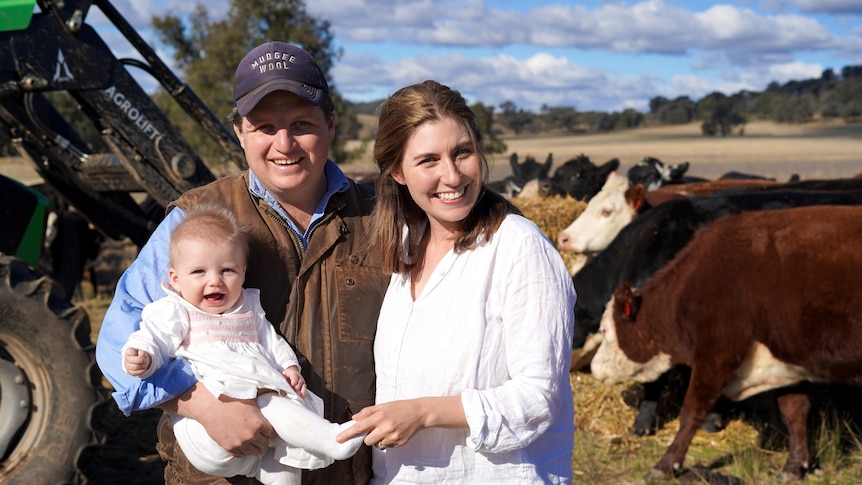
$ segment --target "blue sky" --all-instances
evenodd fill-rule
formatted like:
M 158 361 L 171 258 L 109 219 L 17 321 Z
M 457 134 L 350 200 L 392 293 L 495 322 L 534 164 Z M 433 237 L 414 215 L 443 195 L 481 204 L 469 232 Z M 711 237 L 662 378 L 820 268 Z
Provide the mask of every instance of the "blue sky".
M 346 98 L 355 102 L 382 98 L 402 86 L 431 77 L 461 91 L 468 99 L 495 106 L 510 100 L 519 108 L 537 111 L 543 106 L 570 106 L 580 110 L 618 111 L 628 108 L 647 111 L 649 99 L 659 95 L 672 99 L 685 94 L 695 100 L 715 91 L 731 94 L 744 89 L 762 91 L 770 82 L 818 78 L 824 69 L 862 64 L 862 0 L 729 0 L 722 2 L 695 0 L 591 1 L 569 2 L 558 0 L 306 0 L 307 11 L 314 16 L 330 22 L 336 45 L 345 52 L 333 68 L 331 81 Z M 177 16 L 192 9 L 194 2 L 183 0 L 113 0 L 115 7 L 152 43 L 154 39 L 147 27 L 152 15 L 173 11 Z M 226 9 L 229 0 L 206 0 L 205 5 L 214 19 Z M 94 6 L 86 21 L 98 27 L 105 20 Z M 122 52 L 122 43 L 108 43 Z M 170 63 L 170 55 L 162 55 L 165 62 Z M 130 53 L 118 52 L 120 58 Z

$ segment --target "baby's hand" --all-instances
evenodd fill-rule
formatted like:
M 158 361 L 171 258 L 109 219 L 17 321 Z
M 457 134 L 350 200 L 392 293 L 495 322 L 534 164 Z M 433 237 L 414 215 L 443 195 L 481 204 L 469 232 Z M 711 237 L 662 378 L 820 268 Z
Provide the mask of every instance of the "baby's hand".
M 146 352 L 142 350 L 133 348 L 128 348 L 125 353 L 124 358 L 124 367 L 127 373 L 133 376 L 137 377 L 145 374 L 149 368 L 152 362 L 151 356 Z
M 299 367 L 294 365 L 286 368 L 282 373 L 293 389 L 303 398 L 305 398 L 306 392 L 306 383 L 300 372 Z

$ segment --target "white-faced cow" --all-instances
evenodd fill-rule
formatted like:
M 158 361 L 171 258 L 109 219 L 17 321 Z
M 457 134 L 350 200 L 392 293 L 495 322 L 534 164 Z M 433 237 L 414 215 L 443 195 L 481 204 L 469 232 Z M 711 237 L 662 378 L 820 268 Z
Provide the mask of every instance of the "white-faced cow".
M 615 158 L 597 166 L 586 156 L 582 154 L 567 161 L 556 169 L 550 180 L 550 189 L 548 195 L 553 196 L 559 195 L 570 196 L 576 199 L 587 201 L 595 195 L 601 189 L 610 173 L 617 170 L 620 162 Z
M 862 238 L 862 206 L 817 206 L 782 210 L 749 212 L 730 216 L 701 229 L 673 261 L 650 277 L 639 290 L 625 282 L 617 288 L 602 325 L 604 338 L 592 362 L 592 375 L 610 385 L 633 378 L 650 381 L 676 364 L 691 367 L 691 377 L 681 410 L 678 434 L 650 475 L 664 477 L 680 470 L 694 434 L 721 395 L 737 401 L 773 389 L 784 389 L 777 399 L 782 419 L 789 432 L 789 454 L 781 475 L 791 479 L 800 479 L 810 464 L 806 424 L 810 404 L 808 395 L 793 385 L 803 381 L 847 383 L 862 375 L 862 300 L 858 297 L 862 260 L 859 242 Z
M 571 224 L 561 231 L 557 238 L 558 249 L 572 251 L 578 253 L 591 253 L 600 251 L 605 248 L 624 226 L 629 223 L 636 213 L 636 208 L 626 200 L 626 193 L 629 189 L 629 179 L 612 171 L 608 176 L 603 188 L 590 199 L 583 211 L 579 214 Z

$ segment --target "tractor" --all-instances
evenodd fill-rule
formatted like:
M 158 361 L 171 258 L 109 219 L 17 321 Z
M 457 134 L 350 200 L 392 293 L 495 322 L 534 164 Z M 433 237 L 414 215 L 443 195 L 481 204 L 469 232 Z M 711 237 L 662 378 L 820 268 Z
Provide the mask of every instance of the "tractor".
M 0 144 L 28 162 L 44 182 L 38 188 L 0 176 L 0 409 L 0 483 L 86 483 L 82 463 L 100 443 L 99 433 L 93 430 L 93 413 L 110 402 L 95 360 L 89 317 L 82 307 L 73 304 L 70 292 L 81 279 L 83 248 L 79 220 L 107 240 L 130 241 L 140 248 L 163 216 L 166 205 L 187 190 L 215 180 L 215 176 L 131 74 L 151 75 L 224 151 L 238 169 L 246 168 L 242 151 L 232 133 L 171 70 L 108 0 L 5 0 L 0 3 Z M 141 56 L 119 59 L 86 18 L 93 7 L 98 8 Z M 47 258 L 46 233 L 52 230 L 63 231 L 63 243 Z M 100 150 L 79 131 L 80 119 L 86 119 L 98 137 Z M 77 122 L 57 106 L 56 95 L 72 100 Z

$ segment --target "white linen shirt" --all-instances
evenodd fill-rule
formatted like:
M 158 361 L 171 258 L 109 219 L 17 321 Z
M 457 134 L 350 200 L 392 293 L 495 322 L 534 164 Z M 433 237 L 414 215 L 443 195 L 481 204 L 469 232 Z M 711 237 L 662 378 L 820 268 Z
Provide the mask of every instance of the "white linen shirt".
M 299 366 L 298 359 L 290 346 L 267 320 L 260 303 L 259 290 L 255 288 L 243 288 L 242 296 L 234 306 L 223 314 L 209 314 L 195 307 L 167 285 L 163 284 L 166 296 L 143 307 L 140 329 L 132 333 L 122 349 L 122 355 L 130 347 L 144 350 L 152 356 L 151 368 L 140 378 L 146 378 L 175 356 L 188 359 L 196 376 L 214 396 L 224 395 L 237 399 L 256 399 L 259 389 L 271 389 L 300 403 L 305 402 L 293 389 L 281 372 L 289 366 Z
M 374 350 L 377 379 L 376 403 L 430 396 L 460 395 L 470 429 L 429 428 L 418 431 L 406 445 L 381 451 L 373 447 L 374 483 L 571 483 L 571 465 L 574 436 L 574 414 L 569 373 L 575 296 L 572 280 L 557 250 L 532 221 L 517 215 L 508 215 L 490 242 L 481 240 L 475 249 L 457 254 L 452 250 L 442 259 L 416 301 L 412 301 L 410 274 L 393 274 L 380 312 Z

